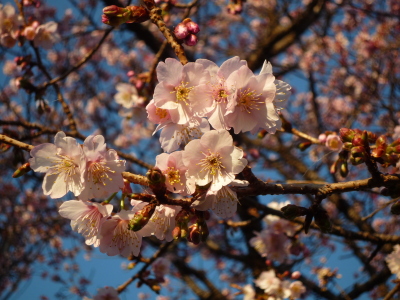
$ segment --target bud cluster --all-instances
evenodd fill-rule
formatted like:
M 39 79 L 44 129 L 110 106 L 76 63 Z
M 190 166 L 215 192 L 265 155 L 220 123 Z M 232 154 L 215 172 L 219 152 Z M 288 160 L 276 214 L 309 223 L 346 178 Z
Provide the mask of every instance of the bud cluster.
M 189 46 L 194 46 L 198 43 L 198 39 L 196 35 L 200 30 L 200 29 L 197 23 L 193 22 L 190 18 L 186 18 L 180 23 L 175 27 L 174 32 L 175 36 L 184 43 Z
M 141 23 L 150 19 L 149 12 L 145 7 L 141 6 L 128 6 L 124 8 L 123 7 L 119 7 L 115 5 L 105 7 L 103 10 L 102 21 L 105 24 L 115 27 L 120 25 L 124 23 Z
M 382 135 L 378 137 L 373 133 L 368 131 L 362 131 L 358 129 L 354 129 L 342 128 L 340 131 L 340 135 L 344 145 L 344 149 L 350 152 L 350 162 L 354 165 L 358 165 L 364 163 L 369 157 L 386 167 L 391 166 L 389 165 L 395 166 L 400 157 L 400 139 L 398 139 L 392 143 L 388 143 L 386 135 Z

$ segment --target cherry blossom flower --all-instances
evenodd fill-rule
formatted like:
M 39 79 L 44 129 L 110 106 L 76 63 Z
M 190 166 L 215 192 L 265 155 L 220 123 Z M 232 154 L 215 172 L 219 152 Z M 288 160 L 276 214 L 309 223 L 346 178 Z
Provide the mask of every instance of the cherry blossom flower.
M 103 135 L 90 135 L 85 140 L 83 146 L 83 150 L 87 160 L 84 178 L 85 182 L 85 186 L 80 196 L 81 199 L 86 199 L 106 197 L 115 192 L 117 192 L 124 187 L 122 173 L 125 169 L 125 160 L 119 160 L 116 151 L 111 149 L 107 150 Z
M 182 143 L 188 144 L 192 140 L 196 138 L 200 138 L 204 133 L 209 131 L 210 127 L 208 121 L 203 118 L 198 125 L 181 125 L 170 122 L 164 124 L 160 124 L 155 130 L 155 132 L 161 129 L 160 140 L 162 149 L 166 152 L 171 152 L 177 150 Z
M 342 150 L 343 146 L 343 142 L 342 142 L 340 137 L 336 134 L 331 134 L 327 136 L 325 143 L 326 147 L 328 147 L 330 150 L 338 152 Z
M 385 259 L 392 274 L 395 274 L 398 279 L 400 279 L 400 245 L 395 245 L 394 248 L 393 252 L 388 255 Z
M 202 117 L 208 117 L 208 120 L 215 130 L 223 129 L 227 130 L 231 129 L 226 123 L 225 117 L 228 105 L 232 106 L 231 102 L 236 99 L 235 84 L 228 85 L 226 79 L 234 72 L 243 66 L 247 66 L 247 62 L 236 56 L 224 62 L 219 69 L 215 63 L 205 59 L 200 59 L 196 60 L 196 63 L 202 64 L 209 73 L 210 75 L 210 81 L 202 85 L 200 85 L 194 88 L 193 103 L 193 108 L 196 113 L 197 114 Z
M 29 161 L 32 169 L 36 172 L 41 172 L 46 173 L 42 186 L 45 195 L 48 195 L 52 198 L 58 198 L 62 197 L 71 190 L 76 197 L 81 193 L 84 187 L 83 180 L 82 178 L 84 173 L 86 161 L 83 151 L 81 147 L 73 137 L 66 137 L 65 132 L 58 132 L 54 139 L 54 144 L 47 143 L 39 145 L 33 148 L 30 153 L 32 157 Z
M 243 158 L 243 150 L 233 146 L 233 140 L 229 132 L 222 130 L 220 131 L 212 130 L 207 132 L 198 140 L 193 140 L 186 145 L 183 155 L 183 161 L 188 169 L 188 176 L 195 179 L 196 184 L 203 186 L 211 182 L 210 190 L 216 191 L 229 184 L 235 179 L 235 175 L 241 172 L 247 164 L 247 160 Z
M 10 4 L 4 5 L 0 4 L 0 43 L 6 47 L 12 47 L 15 45 L 17 37 L 17 32 L 20 27 L 18 26 L 22 24 L 21 20 L 16 12 L 14 7 Z
M 256 249 L 262 257 L 267 257 L 272 260 L 279 262 L 284 262 L 290 254 L 289 247 L 289 241 L 287 237 L 284 233 L 279 233 L 266 229 L 265 229 L 260 232 L 253 232 L 257 235 L 250 239 L 250 245 Z
M 134 85 L 126 83 L 119 83 L 116 85 L 116 89 L 118 92 L 114 97 L 115 101 L 119 104 L 120 104 L 125 108 L 130 108 L 138 106 L 141 106 L 144 102 L 144 98 L 139 96 L 136 88 Z
M 201 64 L 191 62 L 183 66 L 179 61 L 175 59 L 167 58 L 165 62 L 160 62 L 157 67 L 157 77 L 159 82 L 156 87 L 154 93 L 154 102 L 157 107 L 165 109 L 177 109 L 177 115 L 171 115 L 172 122 L 179 124 L 185 124 L 190 123 L 194 115 L 191 105 L 192 90 L 196 86 L 209 80 L 209 76 L 208 73 Z
M 161 154 L 156 157 L 156 167 L 158 167 L 166 177 L 166 186 L 169 191 L 175 193 L 179 193 L 183 195 L 190 195 L 194 193 L 195 189 L 195 184 L 193 179 L 187 180 L 186 175 L 187 167 L 183 164 L 182 157 L 182 151 L 177 151 L 170 154 L 164 153 Z
M 302 294 L 306 292 L 306 289 L 301 281 L 295 281 L 291 283 L 289 287 L 291 295 L 290 296 L 291 298 L 296 299 L 301 297 L 301 293 Z
M 110 216 L 110 215 L 114 207 L 110 204 L 103 205 L 98 203 L 78 200 L 72 200 L 64 202 L 60 207 L 59 210 L 60 215 L 65 218 L 71 219 L 71 226 L 73 230 L 81 234 L 85 237 L 87 245 L 93 245 L 94 247 L 98 247 L 100 243 L 98 236 L 99 229 L 102 223 L 106 217 Z
M 252 285 L 250 284 L 248 284 L 244 286 L 242 290 L 243 294 L 244 295 L 243 300 L 254 300 L 256 294 L 254 289 Z
M 255 76 L 251 70 L 246 66 L 242 66 L 227 79 L 227 85 L 236 85 L 236 100 L 227 109 L 231 112 L 226 115 L 226 121 L 228 125 L 233 128 L 235 133 L 250 131 L 254 134 L 260 127 L 272 133 L 275 133 L 276 129 L 280 127 L 280 120 L 273 103 L 276 92 L 276 87 L 274 83 L 275 77 L 269 73 L 265 73 Z
M 107 286 L 106 287 L 99 289 L 98 288 L 98 293 L 94 296 L 93 300 L 120 300 L 120 298 L 118 292 L 115 288 Z
M 155 235 L 160 241 L 165 239 L 168 243 L 173 240 L 172 232 L 175 227 L 175 218 L 177 214 L 181 209 L 181 207 L 177 206 L 163 205 L 159 205 L 155 210 L 147 225 L 139 231 L 142 236 L 148 236 Z M 130 204 L 134 205 L 134 201 L 136 200 L 132 200 Z
M 58 24 L 56 22 L 52 21 L 41 25 L 36 28 L 36 34 L 33 40 L 35 46 L 37 47 L 41 47 L 45 49 L 50 49 L 53 45 L 55 43 L 60 39 L 60 37 L 56 31 L 57 31 Z
M 152 123 L 156 124 L 167 123 L 171 118 L 169 111 L 171 110 L 169 110 L 156 107 L 154 103 L 154 99 L 152 99 L 146 107 L 148 118 Z
M 265 271 L 261 273 L 259 277 L 255 280 L 254 281 L 256 286 L 257 286 L 262 289 L 265 293 L 270 294 L 274 294 L 278 292 L 280 288 L 281 283 L 280 279 L 276 277 L 275 272 L 274 270 L 268 270 L 270 271 Z
M 156 277 L 157 278 L 162 279 L 168 272 L 169 274 L 171 264 L 170 260 L 167 259 L 163 257 L 158 257 L 152 264 L 152 269 Z
M 193 202 L 192 206 L 197 210 L 204 211 L 210 209 L 217 215 L 222 218 L 228 218 L 233 216 L 237 210 L 237 206 L 238 200 L 237 195 L 229 186 L 224 186 L 216 192 L 210 189 L 207 192 L 202 198 Z M 244 186 L 249 185 L 247 181 L 234 180 L 229 184 L 236 186 Z
M 101 224 L 99 236 L 100 240 L 100 247 L 99 245 L 100 252 L 105 253 L 110 256 L 121 255 L 124 257 L 128 257 L 131 255 L 138 256 L 140 252 L 140 249 L 142 241 L 142 236 L 139 232 L 135 232 L 128 229 L 129 220 L 134 216 L 135 212 L 133 211 L 122 210 L 122 211 L 107 219 Z

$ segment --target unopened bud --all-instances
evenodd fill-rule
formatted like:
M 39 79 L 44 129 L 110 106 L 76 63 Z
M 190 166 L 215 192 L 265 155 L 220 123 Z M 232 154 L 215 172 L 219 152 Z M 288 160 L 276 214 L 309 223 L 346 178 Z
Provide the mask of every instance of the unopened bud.
M 382 157 L 385 153 L 386 148 L 381 145 L 371 151 L 371 156 L 377 158 Z
M 194 34 L 190 34 L 184 39 L 184 43 L 188 46 L 195 46 L 197 44 L 198 40 L 198 39 Z
M 308 141 L 306 142 L 300 143 L 297 147 L 302 151 L 304 151 L 312 145 L 312 142 Z
M 17 178 L 22 176 L 26 174 L 27 173 L 32 170 L 30 167 L 30 163 L 28 163 L 30 162 L 26 163 L 21 166 L 14 172 L 12 176 L 13 178 Z
M 144 207 L 140 210 L 136 212 L 132 219 L 130 220 L 128 225 L 128 229 L 133 231 L 137 231 L 141 229 L 148 223 L 154 212 L 156 208 L 156 204 L 152 203 L 150 203 Z
M 376 141 L 376 145 L 377 147 L 382 146 L 386 146 L 387 142 L 387 137 L 384 135 L 382 135 L 378 137 Z
M 365 158 L 363 157 L 352 157 L 354 156 L 350 157 L 350 160 L 351 164 L 356 166 L 364 163 L 365 162 Z
M 400 201 L 398 201 L 394 203 L 391 207 L 390 212 L 395 215 L 400 215 Z
M 347 161 L 342 161 L 344 160 L 340 161 L 340 167 L 339 171 L 341 176 L 343 177 L 347 177 L 347 176 L 349 172 Z
M 174 239 L 179 239 L 181 236 L 181 228 L 178 226 L 177 226 L 173 229 L 172 234 L 172 235 Z
M 295 205 L 290 204 L 281 208 L 281 212 L 282 211 L 284 216 L 289 219 L 291 220 L 297 218 L 295 217 L 303 216 L 307 214 L 308 210 L 307 208 Z
M 352 142 L 353 139 L 355 134 L 354 130 L 346 128 L 341 128 L 339 132 L 340 132 L 340 137 L 341 137 L 343 142 Z
M 185 39 L 189 34 L 188 28 L 187 28 L 185 24 L 181 23 L 180 23 L 175 27 L 174 32 L 175 36 L 179 39 Z
M 193 34 L 197 34 L 200 30 L 199 25 L 196 23 L 192 21 L 190 21 L 185 24 L 189 32 Z
M 352 140 L 352 143 L 353 147 L 364 146 L 364 141 L 363 143 L 362 135 L 360 134 L 356 134 Z
M 366 156 L 366 151 L 364 147 L 362 146 L 356 146 L 358 147 L 353 147 L 351 151 L 351 153 L 352 157 L 357 158 L 355 157 L 360 157 L 365 158 Z
M 263 129 L 264 130 L 259 131 L 257 135 L 257 138 L 262 139 L 268 134 L 268 131 L 267 131 Z
M 301 277 L 301 273 L 298 271 L 296 271 L 291 274 L 291 278 L 295 280 L 299 279 Z
M 189 228 L 189 234 L 187 238 L 189 242 L 191 242 L 196 245 L 197 245 L 200 243 L 201 239 L 201 233 L 200 233 L 198 224 L 197 223 L 192 225 Z

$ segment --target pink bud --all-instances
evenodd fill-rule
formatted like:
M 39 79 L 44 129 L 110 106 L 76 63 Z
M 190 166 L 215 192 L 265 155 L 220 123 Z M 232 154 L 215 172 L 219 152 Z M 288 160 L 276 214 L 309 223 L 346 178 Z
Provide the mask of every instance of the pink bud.
M 295 279 L 299 279 L 301 277 L 301 273 L 298 271 L 296 271 L 291 274 L 291 278 L 297 280 Z
M 189 33 L 188 29 L 186 25 L 182 23 L 180 23 L 175 27 L 174 31 L 175 35 L 178 39 L 185 39 L 189 34 Z
M 196 23 L 192 21 L 188 21 L 190 22 L 186 23 L 186 26 L 189 32 L 193 34 L 197 34 L 200 30 L 199 25 Z
M 191 34 L 185 38 L 184 43 L 189 46 L 195 46 L 197 44 L 198 40 L 198 38 L 193 34 Z
M 134 76 L 135 74 L 136 73 L 132 70 L 131 70 L 127 72 L 127 76 L 130 77 Z

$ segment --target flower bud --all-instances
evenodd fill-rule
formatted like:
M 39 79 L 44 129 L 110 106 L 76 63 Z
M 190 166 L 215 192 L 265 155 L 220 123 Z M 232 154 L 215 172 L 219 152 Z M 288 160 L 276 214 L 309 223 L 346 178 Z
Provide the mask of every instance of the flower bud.
M 197 34 L 200 30 L 199 25 L 196 23 L 192 21 L 190 21 L 185 24 L 187 28 L 188 31 L 193 34 Z
M 340 137 L 341 137 L 343 142 L 352 142 L 353 139 L 355 134 L 354 130 L 346 128 L 341 128 L 339 132 L 340 132 Z
M 356 146 L 358 147 L 353 147 L 351 151 L 351 153 L 352 157 L 357 158 L 355 157 L 360 157 L 365 158 L 366 156 L 366 151 L 364 147 L 362 146 Z
M 187 238 L 189 242 L 191 242 L 196 245 L 197 245 L 200 243 L 201 239 L 201 234 L 199 228 L 198 223 L 194 224 L 189 227 L 189 234 Z
M 198 40 L 198 39 L 194 34 L 190 34 L 184 39 L 184 43 L 189 46 L 195 46 L 197 44 Z
M 365 162 L 365 158 L 361 157 L 352 157 L 354 156 L 350 157 L 350 160 L 351 164 L 356 166 L 357 165 L 363 164 Z
M 364 146 L 364 142 L 363 141 L 362 136 L 361 134 L 357 134 L 353 136 L 352 143 L 353 147 Z
M 141 229 L 148 223 L 156 208 L 156 204 L 152 203 L 150 203 L 144 207 L 140 210 L 136 212 L 132 219 L 130 220 L 128 225 L 128 229 L 134 231 L 138 231 Z
M 387 137 L 384 135 L 382 135 L 378 137 L 376 141 L 376 145 L 377 147 L 382 146 L 386 146 L 387 142 Z
M 400 215 L 400 201 L 398 201 L 394 203 L 391 207 L 390 212 L 395 215 Z
M 264 130 L 259 131 L 257 135 L 258 140 L 259 139 L 263 139 L 268 133 L 267 131 L 263 129 Z
M 295 280 L 299 279 L 301 277 L 301 273 L 298 271 L 296 271 L 291 274 L 291 278 Z
M 181 236 L 181 228 L 178 226 L 177 226 L 173 229 L 172 234 L 172 235 L 175 240 L 180 238 Z
M 340 164 L 339 172 L 342 177 L 347 177 L 347 176 L 349 172 L 347 161 L 348 160 L 344 161 L 346 160 L 342 160 L 341 159 Z
M 308 210 L 307 208 L 295 205 L 290 204 L 281 208 L 281 212 L 282 211 L 284 216 L 289 219 L 292 220 L 296 218 L 296 217 L 303 216 L 307 214 Z
M 304 151 L 312 145 L 312 142 L 308 141 L 306 142 L 300 143 L 297 147 L 302 151 Z
M 190 34 L 188 29 L 185 24 L 181 23 L 180 23 L 175 27 L 174 32 L 175 36 L 179 39 L 184 39 Z
M 26 174 L 27 173 L 32 170 L 30 167 L 30 163 L 28 163 L 30 162 L 26 163 L 21 166 L 14 172 L 12 176 L 13 178 L 17 178 L 22 176 Z

